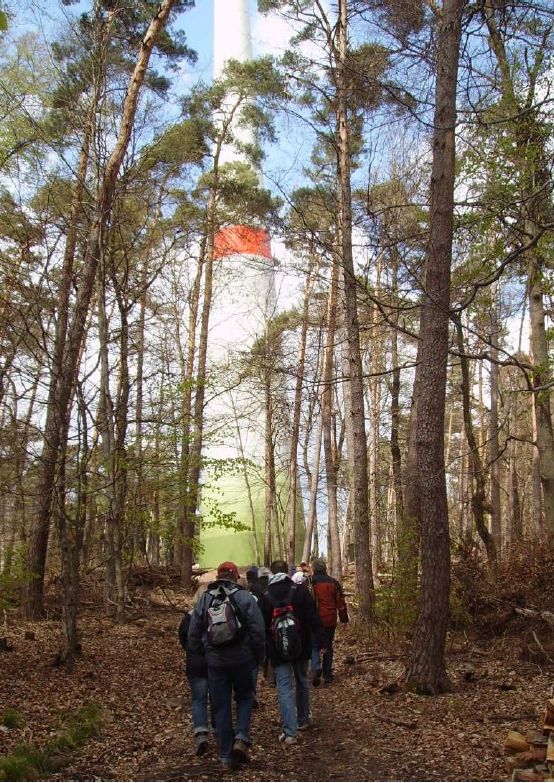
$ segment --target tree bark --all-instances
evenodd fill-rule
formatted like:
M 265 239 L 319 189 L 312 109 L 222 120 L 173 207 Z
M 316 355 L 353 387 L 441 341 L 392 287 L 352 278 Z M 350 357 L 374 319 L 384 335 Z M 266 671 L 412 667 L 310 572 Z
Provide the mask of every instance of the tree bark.
M 421 693 L 436 694 L 450 689 L 445 662 L 446 632 L 449 612 L 450 568 L 450 546 L 444 458 L 445 404 L 446 376 L 449 341 L 450 282 L 452 255 L 455 170 L 455 141 L 457 76 L 461 36 L 461 19 L 465 0 L 444 0 L 438 38 L 430 213 L 430 235 L 426 263 L 425 286 L 421 317 L 417 372 L 420 384 L 416 444 L 420 475 L 421 507 L 421 549 L 422 571 L 420 599 L 412 649 L 406 675 L 408 686 Z
M 294 563 L 296 559 L 296 527 L 298 484 L 298 448 L 300 429 L 300 422 L 305 361 L 310 299 L 314 279 L 311 261 L 307 273 L 305 288 L 302 315 L 301 330 L 296 369 L 296 375 L 291 436 L 289 464 L 289 492 L 287 510 L 287 541 L 286 556 L 289 563 Z
M 335 74 L 337 92 L 336 111 L 337 132 L 336 136 L 337 150 L 340 258 L 349 370 L 346 380 L 350 392 L 345 397 L 345 415 L 349 421 L 347 427 L 349 472 L 352 521 L 355 544 L 356 584 L 361 620 L 369 625 L 373 623 L 374 605 L 374 592 L 370 545 L 369 499 L 367 445 L 365 426 L 364 395 L 356 288 L 357 288 L 352 249 L 352 208 L 350 158 L 350 127 L 348 113 L 348 76 L 347 72 L 348 38 L 347 22 L 348 18 L 347 0 L 338 0 L 339 16 L 337 23 L 337 46 Z M 350 405 L 346 409 L 346 398 Z
M 491 335 L 490 340 L 491 346 L 490 381 L 490 445 L 489 450 L 490 470 L 491 533 L 498 557 L 500 556 L 502 543 L 500 497 L 500 481 L 499 476 L 500 472 L 499 455 L 499 424 L 498 411 L 499 389 L 498 343 L 500 327 L 498 315 L 498 288 L 496 284 L 491 292 L 492 299 L 491 304 Z

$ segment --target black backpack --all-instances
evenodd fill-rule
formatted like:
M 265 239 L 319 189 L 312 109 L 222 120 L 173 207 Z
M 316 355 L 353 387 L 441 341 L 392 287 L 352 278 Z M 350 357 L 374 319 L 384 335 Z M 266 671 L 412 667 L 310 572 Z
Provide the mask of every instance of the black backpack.
M 265 597 L 273 607 L 271 616 L 270 631 L 277 655 L 286 661 L 294 661 L 302 655 L 302 640 L 300 630 L 300 624 L 292 605 L 292 600 L 296 590 L 296 585 L 292 584 L 286 597 L 279 602 L 269 591 Z
M 184 651 L 186 651 L 188 632 L 190 624 L 192 617 L 192 610 L 188 610 L 183 616 L 181 620 L 178 632 L 179 637 L 179 641 Z
M 207 592 L 212 598 L 206 610 L 206 629 L 208 644 L 218 647 L 233 644 L 244 638 L 246 629 L 240 609 L 234 599 L 234 595 L 240 588 L 236 586 L 229 589 L 222 583 Z

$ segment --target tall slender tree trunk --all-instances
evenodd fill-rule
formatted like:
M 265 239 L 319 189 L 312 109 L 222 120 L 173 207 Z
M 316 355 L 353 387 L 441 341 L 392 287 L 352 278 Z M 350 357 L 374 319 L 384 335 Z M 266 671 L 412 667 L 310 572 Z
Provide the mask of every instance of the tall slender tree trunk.
M 324 452 L 328 515 L 328 535 L 329 545 L 328 549 L 329 571 L 336 578 L 341 578 L 341 564 L 340 541 L 338 525 L 337 481 L 335 452 L 332 435 L 333 423 L 332 403 L 333 399 L 333 378 L 338 279 L 338 264 L 334 260 L 328 297 L 326 324 L 327 330 L 322 379 L 323 387 L 321 410 L 322 420 L 322 432 Z
M 477 442 L 474 431 L 471 413 L 470 394 L 470 380 L 468 362 L 465 350 L 461 319 L 459 315 L 454 318 L 456 327 L 458 349 L 460 354 L 460 360 L 462 379 L 462 398 L 464 426 L 469 452 L 470 473 L 473 481 L 472 502 L 473 517 L 477 531 L 482 540 L 486 550 L 489 566 L 495 566 L 497 554 L 494 540 L 488 529 L 485 519 L 485 506 L 486 492 L 484 470 Z
M 323 427 L 323 417 L 321 412 L 318 417 L 318 421 L 314 452 L 313 457 L 313 465 L 309 479 L 310 492 L 309 497 L 309 504 L 306 531 L 302 554 L 302 561 L 307 562 L 309 561 L 317 518 L 317 495 L 319 480 L 319 472 Z
M 404 515 L 402 484 L 402 462 L 400 444 L 400 389 L 401 373 L 399 365 L 398 346 L 398 331 L 399 309 L 395 308 L 393 319 L 393 327 L 390 337 L 391 362 L 392 368 L 390 389 L 391 399 L 391 421 L 390 442 L 395 508 L 395 521 L 397 529 Z M 391 251 L 392 281 L 392 290 L 396 297 L 398 290 L 398 269 L 399 263 L 397 251 L 395 247 Z
M 532 455 L 532 474 L 533 496 L 533 514 L 535 531 L 540 540 L 545 537 L 545 530 L 542 500 L 542 488 L 540 468 L 540 456 L 537 444 L 537 432 L 535 406 L 533 405 L 531 410 L 532 422 L 533 448 Z
M 498 415 L 499 387 L 498 344 L 500 327 L 498 315 L 498 288 L 496 284 L 491 292 L 492 299 L 491 306 L 491 340 L 490 387 L 490 444 L 489 448 L 490 470 L 491 533 L 496 548 L 497 556 L 500 556 L 502 543 L 501 526 L 500 491 L 499 434 L 499 419 Z
M 294 563 L 296 559 L 296 528 L 298 485 L 298 450 L 303 386 L 310 299 L 315 271 L 312 275 L 312 262 L 310 261 L 306 279 L 302 315 L 300 338 L 297 361 L 290 448 L 289 467 L 289 492 L 287 510 L 287 537 L 286 556 L 289 563 Z
M 188 330 L 187 338 L 188 344 L 186 355 L 183 349 L 179 323 L 176 327 L 176 335 L 182 380 L 181 441 L 181 447 L 179 463 L 179 496 L 177 518 L 176 558 L 181 571 L 181 583 L 186 586 L 189 582 L 190 576 L 185 556 L 186 540 L 189 518 L 192 512 L 189 499 L 189 486 L 191 462 L 192 418 L 192 399 L 195 358 L 196 354 L 197 330 L 202 278 L 206 261 L 206 251 L 207 243 L 205 239 L 201 244 L 195 277 L 189 299 Z
M 519 490 L 517 468 L 517 441 L 512 440 L 509 446 L 509 498 L 510 520 L 510 545 L 513 547 L 523 542 L 523 535 L 522 512 Z M 512 422 L 511 429 L 516 430 L 516 425 L 517 407 L 515 395 L 512 395 L 510 408 Z
M 355 545 L 356 579 L 356 591 L 358 595 L 360 616 L 365 623 L 372 624 L 374 609 L 374 589 L 370 547 L 368 467 L 362 363 L 361 359 L 356 284 L 352 247 L 352 209 L 350 159 L 350 126 L 348 114 L 349 101 L 347 64 L 348 50 L 348 11 L 347 0 L 338 0 L 339 16 L 337 26 L 337 58 L 335 72 L 337 93 L 336 112 L 340 258 L 349 367 L 349 372 L 346 382 L 349 388 L 348 401 L 350 407 L 344 411 L 349 423 L 347 427 L 349 471 L 352 517 Z
M 412 650 L 405 677 L 409 686 L 421 693 L 436 694 L 448 690 L 450 686 L 446 670 L 445 655 L 446 632 L 449 612 L 450 572 L 450 543 L 444 457 L 445 404 L 446 376 L 449 341 L 450 281 L 452 257 L 455 170 L 455 141 L 457 77 L 461 36 L 461 21 L 465 0 L 444 0 L 437 44 L 437 56 L 430 213 L 430 231 L 418 349 L 419 407 L 417 421 L 416 445 L 420 476 L 421 508 L 421 590 Z
M 543 270 L 546 266 L 538 261 L 534 253 L 529 260 L 529 311 L 531 328 L 530 332 L 531 350 L 534 368 L 533 377 L 533 397 L 536 426 L 536 443 L 542 490 L 543 508 L 546 530 L 550 543 L 554 546 L 554 435 L 552 421 L 550 398 L 550 391 L 552 380 L 548 344 L 545 325 L 545 313 L 543 297 Z

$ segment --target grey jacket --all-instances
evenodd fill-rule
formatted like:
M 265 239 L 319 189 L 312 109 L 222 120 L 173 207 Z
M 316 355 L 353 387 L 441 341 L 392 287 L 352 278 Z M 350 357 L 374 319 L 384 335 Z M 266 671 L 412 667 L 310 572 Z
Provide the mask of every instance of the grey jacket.
M 226 580 L 218 580 L 209 584 L 207 590 L 200 598 L 194 608 L 188 632 L 188 649 L 199 652 L 204 650 L 208 667 L 216 667 L 229 668 L 248 663 L 252 668 L 256 665 L 260 665 L 265 660 L 265 626 L 263 616 L 256 600 L 249 592 L 233 582 Z M 215 647 L 207 642 L 207 610 L 212 600 L 209 591 L 221 584 L 228 588 L 238 587 L 233 597 L 240 610 L 246 629 L 244 637 L 235 643 L 224 647 Z

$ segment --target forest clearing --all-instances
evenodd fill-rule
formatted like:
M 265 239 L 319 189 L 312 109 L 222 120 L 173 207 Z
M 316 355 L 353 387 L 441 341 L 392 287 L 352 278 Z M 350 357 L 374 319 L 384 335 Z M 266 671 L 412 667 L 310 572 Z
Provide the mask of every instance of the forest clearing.
M 0 730 L 0 779 L 152 781 L 220 780 L 499 781 L 511 779 L 503 746 L 509 731 L 529 732 L 539 726 L 540 714 L 554 684 L 554 632 L 543 622 L 516 614 L 510 601 L 531 601 L 541 596 L 552 605 L 552 581 L 546 589 L 538 574 L 525 585 L 518 580 L 526 567 L 522 562 L 512 585 L 495 597 L 476 590 L 473 596 L 476 619 L 465 618 L 465 628 L 450 631 L 446 657 L 453 690 L 436 698 L 407 692 L 402 683 L 406 643 L 387 637 L 384 626 L 369 643 L 356 621 L 339 632 L 336 647 L 336 679 L 331 685 L 312 690 L 313 725 L 296 747 L 284 749 L 278 742 L 279 720 L 276 692 L 260 678 L 259 709 L 254 711 L 252 761 L 237 774 L 222 772 L 213 740 L 207 756 L 195 758 L 190 717 L 190 693 L 183 674 L 183 656 L 176 637 L 180 613 L 191 601 L 177 586 L 136 590 L 132 618 L 126 625 L 117 625 L 94 606 L 100 597 L 89 583 L 82 621 L 84 653 L 71 673 L 52 663 L 62 644 L 59 622 L 53 619 L 39 623 L 21 622 L 10 616 L 7 639 L 11 652 L 1 652 L 0 705 L 13 707 L 20 719 L 16 728 Z M 97 733 L 80 746 L 52 755 L 49 771 L 22 778 L 2 777 L 2 758 L 22 742 L 43 749 L 68 716 L 91 703 L 101 710 Z

